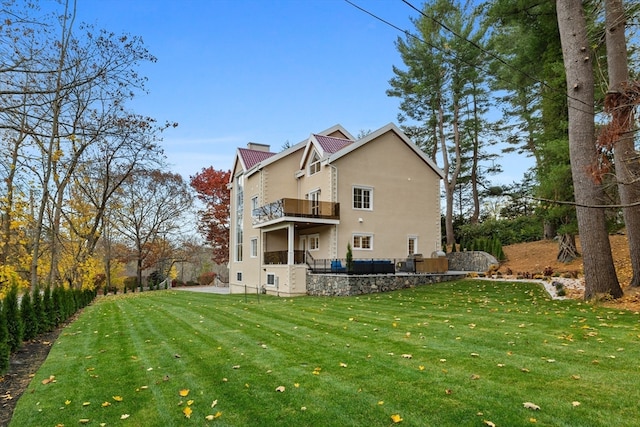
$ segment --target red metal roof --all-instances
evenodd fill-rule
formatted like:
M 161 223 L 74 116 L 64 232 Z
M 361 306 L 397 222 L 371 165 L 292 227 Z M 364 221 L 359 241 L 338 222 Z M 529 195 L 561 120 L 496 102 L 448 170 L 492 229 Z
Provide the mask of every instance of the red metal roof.
M 249 149 L 243 148 L 238 148 L 239 153 L 246 168 L 250 169 L 257 164 L 262 161 L 274 155 L 275 153 L 263 151 Z
M 322 148 L 325 153 L 332 154 L 340 150 L 353 142 L 353 141 L 345 139 L 326 136 L 314 134 L 314 136 Z

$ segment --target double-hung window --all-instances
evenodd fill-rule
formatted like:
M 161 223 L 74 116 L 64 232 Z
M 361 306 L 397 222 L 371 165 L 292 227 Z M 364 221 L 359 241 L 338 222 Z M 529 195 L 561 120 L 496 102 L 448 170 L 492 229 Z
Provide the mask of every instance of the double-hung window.
M 319 238 L 319 234 L 315 234 L 313 235 L 309 235 L 308 238 L 308 247 L 310 251 L 315 251 L 319 250 L 319 245 L 320 241 Z
M 250 241 L 250 255 L 253 259 L 254 258 L 258 256 L 258 239 L 256 238 L 252 238 Z
M 369 187 L 363 187 L 353 186 L 353 209 L 369 210 L 373 210 L 373 189 Z
M 258 196 L 253 196 L 251 199 L 251 211 L 252 217 L 256 217 L 258 213 L 257 214 L 258 204 Z
M 358 249 L 369 250 L 373 249 L 373 235 L 369 234 L 353 234 L 353 243 L 352 245 L 354 249 Z

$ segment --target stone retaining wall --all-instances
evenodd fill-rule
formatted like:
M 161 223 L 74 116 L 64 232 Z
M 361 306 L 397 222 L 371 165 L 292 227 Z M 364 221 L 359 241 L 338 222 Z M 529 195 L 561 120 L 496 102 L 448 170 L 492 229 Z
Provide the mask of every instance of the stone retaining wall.
M 307 273 L 307 294 L 317 296 L 347 296 L 377 293 L 416 287 L 417 286 L 453 280 L 458 280 L 464 278 L 466 274 L 412 274 L 366 275 L 328 274 L 315 274 Z

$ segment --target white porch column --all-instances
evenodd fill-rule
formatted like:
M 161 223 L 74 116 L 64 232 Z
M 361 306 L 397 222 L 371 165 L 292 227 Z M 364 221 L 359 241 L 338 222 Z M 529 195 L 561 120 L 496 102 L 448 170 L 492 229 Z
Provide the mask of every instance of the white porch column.
M 295 236 L 294 226 L 291 222 L 288 226 L 288 240 L 287 238 L 288 244 L 288 265 L 293 265 L 294 263 L 294 246 L 295 240 L 294 242 Z

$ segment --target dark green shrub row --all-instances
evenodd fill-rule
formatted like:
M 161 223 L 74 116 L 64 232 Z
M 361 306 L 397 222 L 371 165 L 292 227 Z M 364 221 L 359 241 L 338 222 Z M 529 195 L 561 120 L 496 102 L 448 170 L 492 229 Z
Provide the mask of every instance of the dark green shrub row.
M 39 334 L 52 331 L 71 317 L 80 309 L 91 303 L 97 294 L 95 290 L 66 289 L 62 287 L 56 287 L 52 289 L 48 286 L 42 291 L 38 288 L 31 294 L 26 292 L 19 301 L 17 287 L 13 286 L 0 304 L 0 375 L 4 374 L 9 366 L 9 355 L 20 347 L 23 341 L 36 338 Z

